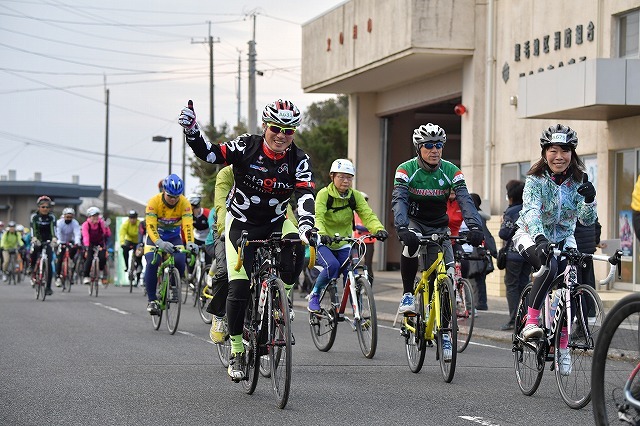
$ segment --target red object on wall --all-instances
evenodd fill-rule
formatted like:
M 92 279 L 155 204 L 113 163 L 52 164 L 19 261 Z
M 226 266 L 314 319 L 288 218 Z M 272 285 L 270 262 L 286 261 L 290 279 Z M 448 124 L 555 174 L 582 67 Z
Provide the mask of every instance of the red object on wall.
M 461 116 L 467 112 L 467 108 L 464 105 L 460 104 L 456 104 L 454 108 L 454 113 L 459 116 Z
M 369 34 L 372 30 L 372 20 L 370 17 L 367 22 L 367 32 L 369 32 Z
M 327 41 L 327 49 L 325 50 L 330 51 L 331 49 L 331 38 L 328 38 Z
M 357 34 L 358 30 L 357 25 L 354 25 L 353 28 L 353 39 L 357 39 Z
M 341 45 L 344 43 L 344 36 L 343 32 L 340 32 L 339 37 L 339 41 Z

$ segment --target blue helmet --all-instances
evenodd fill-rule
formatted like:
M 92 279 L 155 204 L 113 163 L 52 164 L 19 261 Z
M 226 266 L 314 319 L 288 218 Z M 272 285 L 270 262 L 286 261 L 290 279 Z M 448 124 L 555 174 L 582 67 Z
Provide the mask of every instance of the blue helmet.
M 184 182 L 180 177 L 175 174 L 171 174 L 164 179 L 163 184 L 163 188 L 166 193 L 171 196 L 177 196 L 181 195 L 184 191 Z

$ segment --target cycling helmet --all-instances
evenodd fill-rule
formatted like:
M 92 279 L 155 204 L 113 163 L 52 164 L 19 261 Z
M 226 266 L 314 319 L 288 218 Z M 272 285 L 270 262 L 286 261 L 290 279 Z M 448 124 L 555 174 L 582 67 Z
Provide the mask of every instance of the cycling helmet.
M 355 169 L 351 161 L 347 159 L 338 159 L 333 162 L 331 166 L 330 173 L 339 173 L 337 172 L 349 174 L 355 177 Z
M 9 221 L 7 225 L 9 227 L 14 227 L 16 226 L 16 222 L 14 221 Z
M 425 124 L 427 125 L 422 125 L 413 131 L 413 144 L 417 150 L 421 144 L 427 142 L 439 142 L 446 143 L 446 134 L 444 130 L 440 126 L 430 123 Z
M 97 207 L 89 207 L 87 210 L 87 216 L 89 217 L 93 216 L 101 214 L 100 213 L 100 209 Z
M 265 123 L 273 123 L 281 126 L 296 127 L 301 124 L 302 115 L 297 107 L 292 102 L 285 100 L 279 99 L 267 105 L 264 109 L 262 115 L 262 121 Z
M 540 139 L 540 144 L 542 148 L 552 145 L 569 146 L 574 149 L 578 146 L 578 139 L 577 134 L 574 130 L 567 126 L 557 124 L 556 126 L 552 126 L 542 132 Z
M 192 206 L 197 207 L 200 205 L 201 201 L 201 196 L 198 194 L 191 194 L 187 197 L 188 199 L 188 200 Z
M 163 188 L 166 193 L 171 196 L 177 196 L 181 195 L 184 191 L 184 184 L 181 178 L 175 174 L 171 174 L 164 179 L 163 184 Z
M 70 214 L 75 216 L 75 212 L 73 208 L 68 207 L 64 209 L 63 208 L 62 214 L 65 215 Z
M 37 204 L 38 206 L 43 203 L 46 202 L 51 203 L 51 198 L 45 195 L 41 196 L 37 199 Z
M 23 225 L 19 224 L 16 227 L 16 231 L 19 232 L 23 232 L 25 228 L 24 227 Z
M 137 218 L 138 216 L 138 215 L 137 211 L 133 210 L 129 210 L 128 215 L 129 218 Z

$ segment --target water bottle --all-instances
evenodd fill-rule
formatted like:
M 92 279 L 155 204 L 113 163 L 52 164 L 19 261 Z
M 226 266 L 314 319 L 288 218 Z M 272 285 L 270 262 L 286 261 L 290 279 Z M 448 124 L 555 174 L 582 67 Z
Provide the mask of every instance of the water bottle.
M 259 300 L 258 306 L 258 310 L 259 316 L 262 316 L 262 314 L 264 310 L 264 306 L 266 301 L 267 289 L 267 284 L 266 280 L 263 280 L 261 286 Z

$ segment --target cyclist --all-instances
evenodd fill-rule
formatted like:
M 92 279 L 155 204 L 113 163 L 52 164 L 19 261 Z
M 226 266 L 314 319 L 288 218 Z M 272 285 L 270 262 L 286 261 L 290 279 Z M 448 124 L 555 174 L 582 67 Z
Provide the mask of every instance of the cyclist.
M 394 215 L 394 224 L 403 247 L 400 264 L 404 292 L 399 309 L 400 313 L 415 313 L 415 299 L 413 295 L 413 287 L 418 268 L 419 242 L 418 234 L 427 235 L 434 233 L 443 233 L 449 231 L 449 219 L 447 215 L 447 202 L 451 192 L 455 192 L 456 199 L 468 228 L 467 241 L 474 246 L 479 246 L 484 238 L 480 217 L 469 194 L 462 171 L 452 163 L 442 158 L 442 151 L 446 141 L 446 133 L 439 125 L 428 123 L 415 129 L 413 133 L 413 143 L 417 156 L 399 165 L 396 170 L 392 200 L 392 208 Z M 450 276 L 454 277 L 454 258 L 450 239 L 443 243 L 445 265 Z M 451 357 L 451 343 L 446 339 L 443 343 L 443 352 L 446 359 Z M 437 255 L 437 247 L 428 246 L 428 261 L 433 262 Z
M 523 205 L 516 224 L 518 228 L 512 238 L 514 245 L 518 251 L 535 269 L 539 269 L 549 261 L 547 270 L 540 276 L 534 279 L 528 306 L 528 315 L 526 324 L 522 332 L 523 339 L 532 339 L 542 337 L 543 331 L 538 325 L 540 310 L 552 282 L 559 270 L 565 270 L 567 260 L 559 262 L 554 256 L 550 256 L 549 243 L 556 244 L 559 248 L 576 247 L 574 232 L 577 219 L 585 225 L 593 224 L 597 216 L 596 191 L 592 183 L 587 180 L 584 164 L 575 151 L 578 144 L 577 133 L 569 127 L 559 124 L 545 129 L 540 137 L 541 157 L 530 169 L 526 178 L 523 193 Z M 562 329 L 560 339 L 560 374 L 570 375 L 571 365 L 566 328 Z
M 0 246 L 3 249 L 2 254 L 3 260 L 2 269 L 4 273 L 3 280 L 7 282 L 8 276 L 8 270 L 11 251 L 17 253 L 18 249 L 24 245 L 20 234 L 16 230 L 16 223 L 13 221 L 9 221 L 7 225 L 7 230 L 2 235 L 0 239 Z M 19 261 L 17 257 L 15 261 Z
M 139 240 L 139 235 L 140 221 L 138 218 L 138 214 L 136 210 L 129 210 L 127 220 L 123 222 L 119 231 L 119 242 L 122 249 L 123 257 L 124 258 L 125 272 L 127 272 L 129 267 L 128 260 L 129 262 L 129 254 L 131 250 L 134 250 L 134 259 L 137 276 L 136 287 L 140 278 L 140 273 L 142 266 L 141 256 L 138 256 L 135 250 Z
M 199 247 L 203 247 L 210 229 L 208 219 L 209 219 L 210 209 L 199 206 L 201 202 L 201 197 L 199 194 L 192 193 L 187 198 L 191 206 L 193 214 L 193 223 L 194 243 Z M 211 258 L 205 249 L 205 264 L 211 263 Z M 188 267 L 190 275 L 193 271 L 193 267 Z M 193 282 L 189 285 L 193 287 Z
M 58 247 L 56 266 L 57 277 L 56 278 L 56 286 L 59 287 L 62 285 L 61 275 L 63 258 L 66 251 L 68 248 L 70 258 L 73 259 L 78 251 L 78 246 L 81 242 L 81 228 L 79 223 L 75 218 L 75 209 L 68 207 L 63 210 L 61 218 L 57 220 L 55 230 L 57 239 L 60 244 Z
M 53 259 L 52 246 L 58 242 L 55 236 L 55 227 L 56 219 L 53 213 L 50 212 L 52 201 L 48 196 L 44 195 L 37 199 L 38 211 L 31 216 L 30 224 L 32 237 L 31 240 L 32 250 L 30 262 L 32 270 L 42 250 L 41 242 L 51 241 L 51 245 L 46 246 L 48 259 Z M 52 274 L 48 274 L 45 295 L 52 295 L 51 284 Z M 32 275 L 32 283 L 36 279 Z
M 229 285 L 226 311 L 232 348 L 228 373 L 235 381 L 244 377 L 244 347 L 242 341 L 242 331 L 246 306 L 249 295 L 249 272 L 252 264 L 254 248 L 250 246 L 245 248 L 244 266 L 237 273 L 233 267 L 237 259 L 237 244 L 243 230 L 247 230 L 250 239 L 267 238 L 275 231 L 282 232 L 284 237 L 291 237 L 298 234 L 303 241 L 315 243 L 314 214 L 314 184 L 309 156 L 293 143 L 295 130 L 301 124 L 302 114 L 292 102 L 285 100 L 278 100 L 267 105 L 262 112 L 262 135 L 245 134 L 223 144 L 212 144 L 204 140 L 199 130 L 193 109 L 188 107 L 183 109 L 178 122 L 183 126 L 187 142 L 197 157 L 211 163 L 233 164 L 234 186 L 229 196 L 225 230 L 226 234 L 225 245 Z M 281 254 L 281 276 L 289 293 L 302 267 L 302 262 L 294 262 L 295 247 L 285 247 Z M 297 197 L 299 218 L 298 230 L 285 215 L 290 197 L 295 193 Z
M 144 279 L 148 300 L 147 311 L 152 315 L 158 315 L 158 307 L 156 291 L 157 285 L 157 273 L 160 262 L 153 264 L 154 250 L 155 246 L 169 253 L 174 253 L 175 264 L 179 272 L 180 276 L 184 276 L 186 257 L 184 253 L 176 252 L 175 246 L 183 246 L 183 241 L 180 230 L 184 232 L 187 249 L 197 253 L 198 248 L 193 241 L 193 218 L 190 204 L 184 195 L 184 183 L 180 177 L 175 174 L 171 174 L 163 180 L 163 191 L 153 196 L 147 203 L 145 217 L 147 235 L 144 249 L 146 264 Z M 179 294 L 171 294 L 172 299 L 179 299 Z
M 343 237 L 347 237 L 352 235 L 354 219 L 354 212 L 358 213 L 365 227 L 371 231 L 378 238 L 382 240 L 387 238 L 388 234 L 360 191 L 352 189 L 353 178 L 355 177 L 355 169 L 351 161 L 344 159 L 336 159 L 332 164 L 330 170 L 330 183 L 318 192 L 315 202 L 315 210 L 316 226 L 322 243 L 318 246 L 316 263 L 323 267 L 310 294 L 308 308 L 309 312 L 321 312 L 319 296 L 330 280 L 339 276 L 341 266 L 351 254 L 351 244 L 347 242 L 330 242 L 330 238 L 337 234 Z
M 93 258 L 93 251 L 94 247 L 98 246 L 102 247 L 98 255 L 99 259 L 99 270 L 103 273 L 102 284 L 105 285 L 108 283 L 108 278 L 104 272 L 107 259 L 107 246 L 111 233 L 110 229 L 102 217 L 100 209 L 96 207 L 89 207 L 87 210 L 87 219 L 82 226 L 82 239 L 84 246 L 85 260 L 83 274 L 83 284 L 87 285 L 91 283 L 90 273 L 91 265 Z
M 26 253 L 29 253 L 31 244 L 31 236 L 27 227 L 27 229 L 21 224 L 16 224 L 16 231 L 20 236 L 21 240 L 23 241 L 23 245 L 20 246 L 18 250 L 19 254 L 18 258 L 22 263 L 22 268 L 26 269 L 29 263 L 29 259 Z

